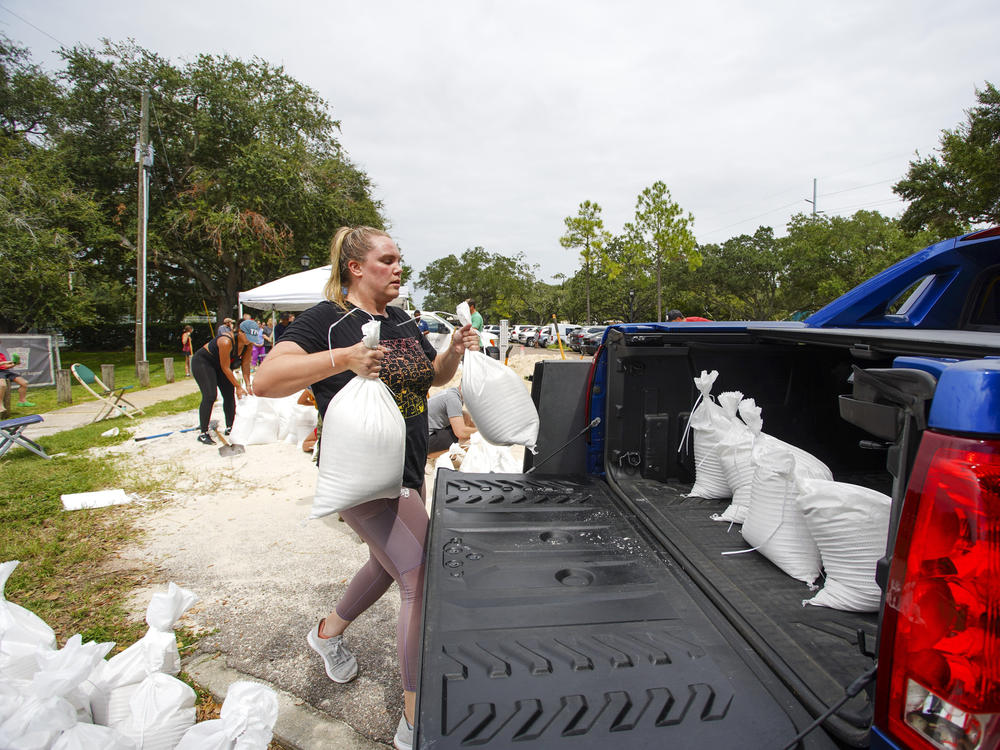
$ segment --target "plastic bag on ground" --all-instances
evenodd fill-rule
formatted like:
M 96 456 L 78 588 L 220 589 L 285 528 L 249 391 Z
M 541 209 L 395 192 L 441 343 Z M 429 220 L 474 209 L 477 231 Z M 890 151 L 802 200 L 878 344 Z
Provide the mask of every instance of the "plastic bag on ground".
M 797 493 L 796 477 L 804 477 L 831 480 L 832 474 L 825 464 L 806 452 L 776 438 L 761 433 L 757 436 L 753 449 L 755 471 L 750 509 L 742 527 L 742 534 L 747 543 L 792 577 L 811 585 L 820 574 L 821 562 L 818 546 L 810 534 L 802 511 L 796 501 Z
M 399 496 L 402 486 L 405 445 L 405 423 L 391 391 L 380 379 L 355 376 L 331 400 L 324 415 L 323 443 L 320 453 L 316 490 L 310 518 L 318 518 L 374 499 Z M 379 321 L 372 321 L 362 326 L 366 347 L 377 348 L 379 339 Z
M 11 679 L 30 679 L 38 668 L 35 655 L 39 649 L 53 651 L 56 645 L 55 633 L 41 618 L 23 607 L 7 600 L 4 591 L 8 579 L 20 562 L 14 560 L 0 564 L 0 676 Z
M 273 728 L 278 715 L 278 705 L 276 693 L 267 686 L 247 681 L 238 681 L 230 686 L 220 712 L 220 718 L 199 723 L 187 730 L 175 750 L 266 750 L 273 736 Z
M 142 638 L 95 669 L 91 679 L 93 686 L 91 707 L 95 723 L 113 725 L 124 718 L 137 684 L 149 675 L 156 673 L 176 675 L 180 670 L 180 659 L 174 628 L 182 615 L 199 600 L 198 595 L 171 582 L 167 590 L 155 593 L 147 607 L 146 618 L 149 629 Z
M 464 401 L 479 431 L 486 440 L 497 446 L 523 445 L 534 453 L 539 429 L 539 420 L 536 408 L 521 378 L 509 367 L 481 352 L 466 350 L 461 381 Z
M 881 590 L 875 579 L 876 563 L 885 554 L 892 500 L 889 496 L 871 489 L 851 484 L 800 477 L 797 502 L 804 514 L 807 527 L 819 548 L 825 575 L 823 588 L 812 598 L 803 603 L 848 611 L 873 612 L 880 610 Z
M 477 432 L 471 435 L 468 451 L 463 459 L 459 470 L 468 473 L 520 473 L 521 465 L 515 457 L 509 447 L 492 445 Z
M 137 744 L 140 750 L 173 750 L 186 732 L 195 724 L 196 718 L 195 700 L 196 696 L 192 688 L 175 677 L 160 672 L 148 676 L 137 685 L 130 698 L 127 715 L 119 721 L 111 723 L 112 728 Z
M 753 462 L 752 450 L 756 436 L 760 433 L 762 424 L 760 416 L 761 410 L 752 399 L 746 399 L 739 403 L 738 410 L 743 421 L 736 424 L 720 438 L 718 447 L 719 459 L 726 480 L 732 489 L 732 502 L 721 514 L 713 515 L 713 520 L 743 524 L 750 508 L 755 466 Z

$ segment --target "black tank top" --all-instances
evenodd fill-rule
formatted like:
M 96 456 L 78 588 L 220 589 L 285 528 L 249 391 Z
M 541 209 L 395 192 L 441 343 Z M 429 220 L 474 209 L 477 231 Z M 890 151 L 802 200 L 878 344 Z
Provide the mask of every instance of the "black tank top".
M 238 343 L 235 336 L 228 334 L 223 334 L 210 341 L 205 345 L 205 349 L 210 353 L 213 364 L 219 367 L 219 348 L 218 341 L 223 338 L 227 338 L 233 341 L 230 353 L 230 369 L 235 370 L 239 368 L 241 364 L 243 351 L 245 351 L 246 347 L 241 351 L 237 352 Z

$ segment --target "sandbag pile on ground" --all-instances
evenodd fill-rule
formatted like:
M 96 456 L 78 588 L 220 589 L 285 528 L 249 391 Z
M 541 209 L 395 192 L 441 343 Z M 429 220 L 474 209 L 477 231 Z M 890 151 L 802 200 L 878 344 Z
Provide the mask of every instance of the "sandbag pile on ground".
M 875 581 L 875 564 L 885 551 L 891 499 L 876 491 L 834 481 L 829 468 L 809 453 L 763 432 L 761 408 L 735 391 L 721 394 L 716 402 L 710 393 L 719 373 L 702 371 L 693 381 L 698 394 L 688 425 L 693 435 L 696 480 L 690 495 L 712 499 L 733 498 L 725 511 L 711 518 L 742 525 L 741 533 L 752 549 L 731 551 L 724 554 L 759 552 L 789 575 L 814 587 L 822 572 L 826 579 L 822 590 L 804 603 L 853 611 L 877 611 L 881 593 Z
M 39 617 L 3 597 L 3 585 L 18 564 L 17 560 L 0 564 L 0 747 L 24 750 L 173 750 L 178 747 L 235 750 L 266 750 L 278 712 L 276 698 L 269 687 L 238 688 L 227 712 L 228 696 L 223 708 L 225 722 L 198 731 L 192 744 L 182 745 L 182 740 L 195 729 L 195 695 L 190 686 L 175 677 L 180 670 L 180 659 L 173 627 L 186 610 L 199 599 L 195 594 L 170 583 L 167 591 L 154 594 L 145 616 L 150 629 L 142 639 L 109 660 L 104 660 L 114 643 L 83 642 L 80 635 L 71 636 L 62 649 L 57 649 L 54 633 Z
M 285 441 L 297 445 L 315 429 L 318 415 L 315 407 L 297 403 L 301 392 L 282 398 L 267 398 L 255 396 L 247 396 L 237 401 L 236 412 L 229 442 L 240 445 L 266 444 Z

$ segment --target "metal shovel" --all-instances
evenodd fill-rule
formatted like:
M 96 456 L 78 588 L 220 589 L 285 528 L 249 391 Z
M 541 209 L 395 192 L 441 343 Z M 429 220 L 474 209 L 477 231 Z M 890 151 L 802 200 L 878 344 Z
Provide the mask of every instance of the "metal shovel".
M 232 457 L 246 453 L 244 445 L 233 444 L 228 441 L 224 435 L 218 428 L 218 422 L 213 420 L 210 424 L 215 433 L 217 438 L 224 444 L 219 447 L 219 455 L 225 457 Z

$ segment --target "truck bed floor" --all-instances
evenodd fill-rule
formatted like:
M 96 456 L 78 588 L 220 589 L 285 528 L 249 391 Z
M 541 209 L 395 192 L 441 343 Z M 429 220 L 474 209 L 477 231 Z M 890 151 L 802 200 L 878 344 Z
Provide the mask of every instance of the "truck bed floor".
M 638 531 L 606 483 L 586 476 L 464 474 L 442 470 L 438 472 L 428 545 L 417 733 L 417 748 L 606 748 L 721 747 L 778 748 L 790 741 L 812 718 L 802 705 L 691 582 L 680 567 L 661 555 Z M 819 730 L 803 740 L 802 748 L 831 748 L 837 746 Z M 816 642 L 829 637 L 845 643 L 846 635 L 813 629 Z
M 759 553 L 753 551 L 727 556 L 724 552 L 751 549 L 739 533 L 739 526 L 710 519 L 728 506 L 730 500 L 711 500 L 685 496 L 689 485 L 669 484 L 637 477 L 624 479 L 619 475 L 617 482 L 627 497 L 632 498 L 639 515 L 665 544 L 680 566 L 696 575 L 700 584 L 736 626 L 795 689 L 818 704 L 829 705 L 841 697 L 846 686 L 871 666 L 871 659 L 861 654 L 858 645 L 858 630 L 862 631 L 868 650 L 876 648 L 877 614 L 848 612 L 802 604 L 815 594 L 807 585 L 787 575 Z M 840 710 L 837 717 L 842 734 L 853 735 L 852 728 L 860 730 L 870 724 L 872 708 L 869 698 L 864 692 Z

